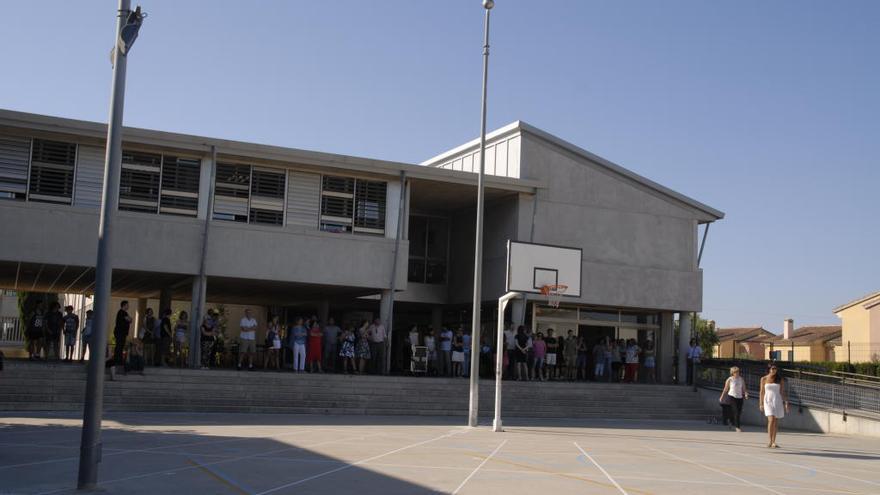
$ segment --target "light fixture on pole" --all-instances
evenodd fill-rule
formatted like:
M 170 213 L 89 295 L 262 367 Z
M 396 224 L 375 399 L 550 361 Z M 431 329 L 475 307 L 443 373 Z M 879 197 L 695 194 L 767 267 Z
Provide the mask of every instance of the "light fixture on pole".
M 127 56 L 136 38 L 146 14 L 138 7 L 134 12 L 130 8 L 130 0 L 119 0 L 118 16 L 115 47 L 112 54 L 113 75 L 104 172 L 103 193 L 98 230 L 98 252 L 97 256 L 94 307 L 94 318 L 89 358 L 79 462 L 78 489 L 92 489 L 97 485 L 98 464 L 101 460 L 100 432 L 103 408 L 103 395 L 105 356 L 108 334 L 108 321 L 112 276 L 111 236 L 117 208 L 121 166 L 122 128 Z
M 483 0 L 482 4 L 485 11 L 482 90 L 479 165 L 477 188 L 477 203 L 475 237 L 474 276 L 471 336 L 470 371 L 470 389 L 468 425 L 475 428 L 478 424 L 479 382 L 479 358 L 481 314 L 481 282 L 483 235 L 484 203 L 484 178 L 486 135 L 487 91 L 489 48 L 489 38 L 490 12 L 496 2 L 492 0 Z

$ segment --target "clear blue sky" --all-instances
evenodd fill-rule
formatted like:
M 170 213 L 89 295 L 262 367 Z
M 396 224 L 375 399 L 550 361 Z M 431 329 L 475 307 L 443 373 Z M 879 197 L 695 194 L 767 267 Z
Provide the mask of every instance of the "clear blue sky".
M 778 333 L 784 317 L 795 317 L 796 325 L 837 323 L 832 307 L 880 288 L 880 65 L 880 1 L 752 1 L 543 1 L 499 0 L 493 16 L 489 122 L 491 129 L 520 118 L 726 212 L 728 217 L 711 228 L 705 255 L 705 315 L 723 326 L 760 325 Z M 480 0 L 408 1 L 143 1 L 148 17 L 130 60 L 125 120 L 128 125 L 404 161 L 417 162 L 478 135 L 482 26 Z M 106 122 L 111 74 L 107 56 L 113 39 L 115 1 L 4 2 L 0 10 L 0 107 Z

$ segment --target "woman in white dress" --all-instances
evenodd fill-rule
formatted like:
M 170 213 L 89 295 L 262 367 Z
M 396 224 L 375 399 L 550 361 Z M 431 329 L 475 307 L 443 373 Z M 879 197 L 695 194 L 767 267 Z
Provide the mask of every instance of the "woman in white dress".
M 778 427 L 778 421 L 783 418 L 789 409 L 784 380 L 776 365 L 771 365 L 769 369 L 768 374 L 762 377 L 760 385 L 760 396 L 759 405 L 760 409 L 768 419 L 768 431 L 769 439 L 768 448 L 779 448 L 776 442 L 776 438 Z

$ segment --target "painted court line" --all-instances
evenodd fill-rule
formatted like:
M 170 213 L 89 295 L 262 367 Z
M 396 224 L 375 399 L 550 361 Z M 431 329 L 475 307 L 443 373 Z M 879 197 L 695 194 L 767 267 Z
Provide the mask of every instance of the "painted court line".
M 508 440 L 504 440 L 470 473 L 452 493 L 452 495 L 456 495 L 475 474 L 506 444 Z
M 301 429 L 290 431 L 286 433 L 242 438 L 241 437 L 229 438 L 221 440 L 213 440 L 167 445 L 158 446 L 145 449 L 122 449 L 106 448 L 105 451 L 113 451 L 102 455 L 106 457 L 134 453 L 150 453 L 165 449 L 209 445 L 213 445 L 254 440 L 274 439 L 281 438 L 294 434 L 299 434 L 310 431 L 324 431 L 324 429 L 319 429 L 305 430 L 305 427 L 300 427 Z M 60 458 L 10 465 L 4 465 L 0 466 L 0 470 L 14 468 L 48 464 L 75 460 L 79 460 L 79 456 Z M 112 432 L 118 430 L 109 430 Z
M 880 486 L 880 483 L 832 472 L 817 468 L 779 460 L 770 458 L 767 456 L 762 456 L 762 460 L 766 460 L 775 463 L 794 467 L 810 471 L 813 471 L 850 480 L 857 481 L 877 486 Z M 747 457 L 753 457 L 752 455 L 739 453 L 727 450 L 724 451 L 735 455 Z
M 172 474 L 195 469 L 203 469 L 206 467 L 260 457 L 297 449 L 301 450 L 324 445 L 355 440 L 360 440 L 381 435 L 381 433 L 367 435 L 361 435 L 311 444 L 302 446 L 291 446 L 286 448 L 269 451 L 233 458 L 176 468 L 167 469 L 140 474 L 126 477 L 107 480 L 99 482 L 103 485 L 144 478 L 161 474 Z M 68 491 L 67 488 L 43 492 L 38 495 L 48 495 Z
M 748 480 L 726 472 L 698 462 L 655 448 L 651 449 L 663 455 L 685 462 L 692 464 L 737 480 L 754 487 L 780 495 L 784 495 L 783 493 L 769 487 Z
M 627 491 L 622 488 L 610 475 L 607 471 L 592 458 L 577 442 L 572 442 L 575 446 L 593 465 L 597 467 L 614 486 L 624 495 L 629 495 Z
M 427 440 L 408 445 L 385 453 L 374 456 L 330 470 L 289 483 L 275 487 L 265 491 L 258 493 L 254 495 L 263 495 L 301 484 L 310 481 L 372 461 L 390 455 L 439 440 L 451 437 L 458 434 L 464 433 L 468 430 L 461 430 L 452 432 Z

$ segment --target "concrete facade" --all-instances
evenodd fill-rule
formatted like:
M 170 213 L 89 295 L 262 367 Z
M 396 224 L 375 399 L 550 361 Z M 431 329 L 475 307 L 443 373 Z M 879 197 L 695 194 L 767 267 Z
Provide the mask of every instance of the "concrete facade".
M 161 205 L 158 212 L 118 211 L 114 239 L 114 295 L 121 297 L 189 301 L 200 265 L 205 221 L 210 221 L 206 260 L 206 301 L 282 308 L 306 302 L 309 314 L 379 314 L 394 319 L 378 296 L 396 289 L 394 311 L 423 312 L 424 325 L 461 317 L 471 299 L 474 230 L 476 142 L 467 143 L 423 164 L 415 165 L 139 129 L 125 129 L 123 149 L 162 156 L 163 173 L 167 156 L 184 157 L 198 163 L 198 190 L 191 216 L 166 215 Z M 583 293 L 565 304 L 618 312 L 621 327 L 634 336 L 647 329 L 664 348 L 658 350 L 658 361 L 665 364 L 664 381 L 670 380 L 674 345 L 671 341 L 673 313 L 702 310 L 702 272 L 697 263 L 698 226 L 723 218 L 723 213 L 662 186 L 521 121 L 491 133 L 487 155 L 487 192 L 482 281 L 484 302 L 491 306 L 504 291 L 507 239 L 582 248 Z M 0 243 L 0 285 L 9 288 L 88 293 L 93 287 L 104 125 L 0 110 L 0 139 L 19 150 L 31 140 L 54 140 L 77 145 L 76 178 L 69 204 L 37 202 L 28 194 L 0 202 L 0 226 L 15 226 L 17 234 Z M 283 177 L 283 197 L 269 201 L 250 190 L 250 201 L 224 197 L 222 215 L 244 214 L 237 222 L 218 219 L 218 194 L 208 196 L 219 163 L 270 171 Z M 443 279 L 430 281 L 408 276 L 413 253 L 413 214 L 442 219 L 448 226 Z M 351 208 L 374 208 L 373 221 L 385 214 L 382 229 L 328 230 L 324 202 L 339 197 L 357 204 Z M 330 176 L 383 185 L 384 197 L 365 200 L 351 191 L 332 191 L 322 184 Z M 246 214 L 258 207 L 280 212 L 277 225 L 258 224 Z M 515 303 L 512 319 L 518 322 L 545 299 L 531 295 L 526 304 Z M 621 315 L 627 310 L 650 314 L 651 323 L 627 325 Z M 27 153 L 8 154 L 8 163 L 21 167 Z M 64 242 L 47 242 L 47 234 L 57 233 Z M 483 320 L 491 326 L 492 311 L 486 311 Z M 440 316 L 431 306 L 447 308 Z M 165 181 L 159 198 L 165 201 Z

